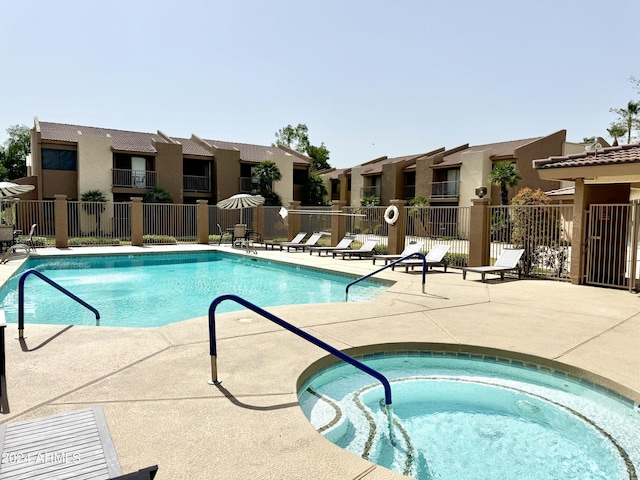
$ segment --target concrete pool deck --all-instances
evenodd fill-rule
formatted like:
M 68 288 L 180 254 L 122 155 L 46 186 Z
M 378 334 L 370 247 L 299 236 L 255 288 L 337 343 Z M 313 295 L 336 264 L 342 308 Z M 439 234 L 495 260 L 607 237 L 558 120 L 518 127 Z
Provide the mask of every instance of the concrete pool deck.
M 325 352 L 252 312 L 242 311 L 217 315 L 218 371 L 222 386 L 211 386 L 207 311 L 201 317 L 154 329 L 41 325 L 26 325 L 23 345 L 17 341 L 17 324 L 9 324 L 6 329 L 7 381 L 11 413 L 0 416 L 0 423 L 14 422 L 98 405 L 102 405 L 123 471 L 128 473 L 153 464 L 159 464 L 157 479 L 393 479 L 406 478 L 353 455 L 328 442 L 312 428 L 297 403 L 296 382 L 303 371 L 313 362 L 325 356 Z M 582 286 L 544 280 L 492 280 L 481 284 L 479 275 L 470 273 L 464 281 L 459 270 L 436 268 L 427 275 L 426 294 L 421 293 L 421 274 L 387 270 L 376 276 L 397 282 L 373 302 L 272 307 L 267 310 L 339 349 L 377 344 L 418 342 L 490 348 L 534 356 L 588 371 L 635 400 L 640 400 L 640 298 L 625 291 Z M 374 270 L 371 260 L 344 260 L 301 253 L 258 250 L 258 257 L 364 275 Z M 97 249 L 39 249 L 36 254 L 119 253 L 177 250 L 169 247 L 105 247 Z M 3 283 L 20 264 L 13 261 L 0 266 L 0 279 Z M 179 250 L 201 250 L 215 247 L 185 246 Z

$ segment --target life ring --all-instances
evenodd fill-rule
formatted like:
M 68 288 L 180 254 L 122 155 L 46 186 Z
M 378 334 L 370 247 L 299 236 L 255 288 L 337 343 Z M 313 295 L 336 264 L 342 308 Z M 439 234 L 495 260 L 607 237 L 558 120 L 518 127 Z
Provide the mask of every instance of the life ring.
M 386 208 L 384 215 L 384 219 L 388 225 L 394 225 L 398 219 L 399 217 L 399 212 L 398 207 L 394 205 L 391 205 Z

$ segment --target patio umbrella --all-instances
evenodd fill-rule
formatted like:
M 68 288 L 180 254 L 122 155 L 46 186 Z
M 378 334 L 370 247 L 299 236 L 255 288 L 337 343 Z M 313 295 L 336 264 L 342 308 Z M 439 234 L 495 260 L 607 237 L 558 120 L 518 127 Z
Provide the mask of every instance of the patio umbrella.
M 265 198 L 260 195 L 241 194 L 237 194 L 221 201 L 216 205 L 220 208 L 225 209 L 241 209 L 240 216 L 240 223 L 242 223 L 242 209 L 254 207 L 262 204 L 265 202 Z
M 35 185 L 23 185 L 17 184 L 10 182 L 0 182 L 0 198 L 10 197 L 31 191 L 35 189 Z

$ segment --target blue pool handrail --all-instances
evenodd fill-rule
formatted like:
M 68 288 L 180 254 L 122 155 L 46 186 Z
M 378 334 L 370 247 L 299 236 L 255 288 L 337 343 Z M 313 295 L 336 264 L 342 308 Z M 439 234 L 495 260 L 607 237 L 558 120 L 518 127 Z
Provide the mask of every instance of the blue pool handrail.
M 34 269 L 31 269 L 24 272 L 21 276 L 18 283 L 18 319 L 19 339 L 23 338 L 24 328 L 24 282 L 29 275 L 34 275 L 43 280 L 47 283 L 74 300 L 93 312 L 96 318 L 96 326 L 99 326 L 100 322 L 100 315 L 97 309 L 87 303 L 38 271 Z
M 217 374 L 217 355 L 215 325 L 215 310 L 220 303 L 226 300 L 233 301 L 279 325 L 315 345 L 327 351 L 342 360 L 350 364 L 380 381 L 384 389 L 385 395 L 385 403 L 390 411 L 391 409 L 392 399 L 390 383 L 384 375 L 352 357 L 276 316 L 238 296 L 230 294 L 218 296 L 211 304 L 209 310 L 209 333 L 212 379 L 208 383 L 216 385 L 220 383 Z
M 374 271 L 355 280 L 348 284 L 345 289 L 345 301 L 348 301 L 348 296 L 349 288 L 353 285 L 363 280 L 367 279 L 380 272 L 387 268 L 392 267 L 399 263 L 412 257 L 421 257 L 423 261 L 422 278 L 422 293 L 426 293 L 425 290 L 426 279 L 427 265 L 426 258 L 424 254 L 419 252 L 415 252 L 389 263 L 382 267 L 381 267 Z

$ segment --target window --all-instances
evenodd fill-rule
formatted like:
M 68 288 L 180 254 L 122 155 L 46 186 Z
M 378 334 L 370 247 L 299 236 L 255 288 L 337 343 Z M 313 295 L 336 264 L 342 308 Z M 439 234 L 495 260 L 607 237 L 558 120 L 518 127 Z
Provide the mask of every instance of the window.
M 77 152 L 71 150 L 43 149 L 42 150 L 42 168 L 48 170 L 71 170 L 73 171 L 77 169 Z

